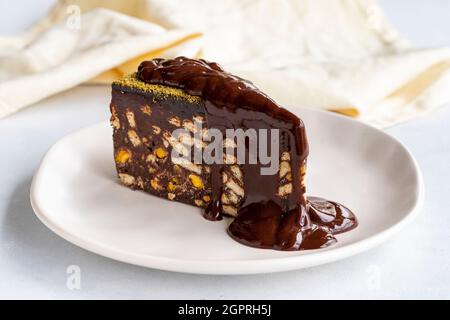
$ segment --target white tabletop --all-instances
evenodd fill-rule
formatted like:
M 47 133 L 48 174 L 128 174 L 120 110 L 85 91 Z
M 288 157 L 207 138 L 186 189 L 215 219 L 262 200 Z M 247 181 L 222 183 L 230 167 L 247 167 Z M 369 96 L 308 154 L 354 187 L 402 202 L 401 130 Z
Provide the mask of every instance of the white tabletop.
M 388 242 L 370 251 L 345 260 L 309 269 L 282 273 L 248 276 L 204 276 L 173 273 L 142 268 L 114 261 L 83 250 L 67 242 L 51 232 L 35 216 L 29 202 L 30 182 L 42 156 L 53 143 L 66 134 L 87 125 L 108 119 L 109 87 L 81 86 L 50 98 L 0 121 L 0 298 L 75 298 L 218 299 L 253 299 L 368 298 L 450 298 L 450 207 L 446 203 L 450 193 L 450 106 L 443 107 L 434 113 L 387 130 L 407 145 L 418 160 L 425 180 L 426 198 L 424 209 L 419 218 Z M 381 4 L 395 25 L 419 46 L 450 45 L 449 21 L 450 2 L 444 0 L 422 1 L 400 0 L 382 0 Z M 17 32 L 28 26 L 50 6 L 53 0 L 0 2 L 0 34 Z M 78 265 L 81 271 L 81 289 L 72 290 L 66 284 L 69 265 Z

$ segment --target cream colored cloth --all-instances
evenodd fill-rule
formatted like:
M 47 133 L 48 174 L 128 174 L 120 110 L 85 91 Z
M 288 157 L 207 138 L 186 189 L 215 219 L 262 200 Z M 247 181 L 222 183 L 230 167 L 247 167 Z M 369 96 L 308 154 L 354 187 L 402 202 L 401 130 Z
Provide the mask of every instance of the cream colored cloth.
M 276 100 L 291 110 L 301 105 L 338 111 L 380 127 L 391 125 L 428 112 L 450 101 L 450 48 L 415 49 L 390 26 L 374 0 L 188 0 L 108 0 L 78 0 L 74 1 L 60 1 L 46 17 L 30 30 L 19 36 L 11 38 L 0 38 L 0 116 L 4 116 L 50 95 L 84 82 L 107 83 L 125 73 L 134 71 L 140 61 L 158 56 L 167 57 L 183 55 L 217 61 L 227 69 L 252 81 Z

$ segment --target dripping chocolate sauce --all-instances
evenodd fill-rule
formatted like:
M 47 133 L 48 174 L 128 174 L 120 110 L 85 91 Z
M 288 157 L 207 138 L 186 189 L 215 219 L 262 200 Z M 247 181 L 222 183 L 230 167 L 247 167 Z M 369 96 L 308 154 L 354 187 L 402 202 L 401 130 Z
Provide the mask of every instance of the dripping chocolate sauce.
M 357 227 L 357 220 L 351 211 L 338 203 L 315 197 L 305 198 L 305 189 L 301 184 L 301 167 L 306 164 L 308 146 L 304 124 L 299 118 L 287 110 L 279 106 L 250 82 L 226 72 L 216 63 L 182 57 L 172 59 L 156 59 L 142 62 L 138 69 L 138 78 L 143 82 L 168 86 L 181 89 L 193 96 L 200 96 L 205 101 L 204 106 L 208 128 L 216 128 L 224 133 L 226 129 L 269 129 L 280 129 L 280 156 L 285 150 L 291 154 L 292 181 L 297 182 L 292 184 L 292 193 L 285 198 L 277 196 L 280 179 L 278 174 L 260 175 L 261 164 L 243 164 L 245 198 L 240 205 L 237 218 L 228 227 L 228 234 L 237 241 L 250 246 L 283 250 L 297 250 L 316 249 L 326 247 L 336 242 L 334 235 Z M 222 173 L 224 164 L 212 164 L 211 169 L 211 201 L 204 213 L 205 218 L 212 220 L 221 220 L 223 215 L 221 197 L 223 188 Z

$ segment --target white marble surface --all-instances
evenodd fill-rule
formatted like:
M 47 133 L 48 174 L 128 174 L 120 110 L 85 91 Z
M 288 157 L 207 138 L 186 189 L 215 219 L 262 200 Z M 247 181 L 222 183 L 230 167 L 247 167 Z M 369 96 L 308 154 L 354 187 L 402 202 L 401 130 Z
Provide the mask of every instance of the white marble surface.
M 109 88 L 103 87 L 90 87 L 82 86 L 58 95 L 0 121 L 0 298 L 82 298 L 217 299 L 349 298 L 450 298 L 450 234 L 448 230 L 450 214 L 446 201 L 450 193 L 450 106 L 446 106 L 427 116 L 386 130 L 406 144 L 418 160 L 423 172 L 426 190 L 426 202 L 421 216 L 411 225 L 387 243 L 366 253 L 335 263 L 300 271 L 251 276 L 204 276 L 180 274 L 141 268 L 113 261 L 85 251 L 59 238 L 40 223 L 34 215 L 28 199 L 31 178 L 42 156 L 51 145 L 62 136 L 81 127 L 101 121 L 108 117 Z M 391 20 L 414 42 L 422 46 L 450 45 L 449 21 L 450 1 L 382 0 L 382 4 Z M 0 2 L 0 34 L 18 32 L 32 23 L 51 4 L 51 0 Z M 66 270 L 69 265 L 78 265 L 81 269 L 81 290 L 71 290 L 66 287 Z

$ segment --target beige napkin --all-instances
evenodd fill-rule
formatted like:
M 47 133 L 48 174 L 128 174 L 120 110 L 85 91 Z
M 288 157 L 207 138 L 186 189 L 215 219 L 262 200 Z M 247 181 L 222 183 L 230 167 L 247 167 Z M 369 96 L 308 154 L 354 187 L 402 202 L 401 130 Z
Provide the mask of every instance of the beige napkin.
M 0 39 L 0 116 L 4 116 L 52 94 L 84 82 L 108 83 L 112 80 L 134 70 L 139 62 L 156 56 L 169 57 L 180 55 L 204 58 L 217 61 L 231 71 L 251 80 L 279 102 L 291 110 L 301 105 L 337 111 L 381 127 L 394 124 L 428 112 L 450 101 L 450 50 L 446 48 L 414 49 L 390 26 L 374 0 L 188 0 L 129 0 L 95 1 L 80 0 L 75 1 L 60 1 L 46 17 L 30 30 L 16 37 Z

